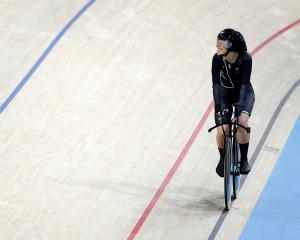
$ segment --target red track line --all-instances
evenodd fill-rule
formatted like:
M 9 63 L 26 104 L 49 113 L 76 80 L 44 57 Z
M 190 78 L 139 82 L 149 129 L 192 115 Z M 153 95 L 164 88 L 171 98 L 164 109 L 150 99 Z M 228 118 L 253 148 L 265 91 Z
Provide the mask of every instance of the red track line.
M 132 230 L 127 240 L 133 240 L 140 229 L 149 215 L 165 189 L 177 170 L 199 133 L 208 117 L 214 105 L 214 101 L 211 101 L 203 116 L 202 116 L 200 121 L 196 127 L 192 135 L 183 149 L 181 153 L 174 164 L 170 170 L 162 183 L 152 199 L 146 208 L 136 224 Z M 300 18 L 298 20 L 290 24 L 284 28 L 274 34 L 259 45 L 251 52 L 252 57 L 253 56 L 264 47 L 269 43 L 277 37 L 295 26 L 300 23 Z
M 272 41 L 277 37 L 290 29 L 294 27 L 298 24 L 300 23 L 300 19 L 297 20 L 274 34 L 267 39 L 259 45 L 252 51 L 251 55 L 254 55 L 259 51 L 266 45 Z
M 204 124 L 210 113 L 214 105 L 213 102 L 211 102 L 205 113 L 202 117 L 196 128 L 179 156 L 167 175 L 156 193 L 145 210 L 135 226 L 132 231 L 129 237 L 128 236 L 128 240 L 132 240 L 138 232 L 146 219 L 157 202 L 168 184 L 172 178 L 182 161 L 190 148 Z

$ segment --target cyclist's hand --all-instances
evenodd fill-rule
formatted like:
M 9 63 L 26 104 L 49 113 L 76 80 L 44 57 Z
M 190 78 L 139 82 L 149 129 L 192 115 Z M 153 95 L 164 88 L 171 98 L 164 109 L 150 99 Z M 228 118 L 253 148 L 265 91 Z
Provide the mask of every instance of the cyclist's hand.
M 217 125 L 218 125 L 222 124 L 223 120 L 222 122 L 222 117 L 221 112 L 215 112 L 215 120 Z
M 223 116 L 230 111 L 228 110 L 230 109 L 223 109 L 221 116 L 222 115 Z

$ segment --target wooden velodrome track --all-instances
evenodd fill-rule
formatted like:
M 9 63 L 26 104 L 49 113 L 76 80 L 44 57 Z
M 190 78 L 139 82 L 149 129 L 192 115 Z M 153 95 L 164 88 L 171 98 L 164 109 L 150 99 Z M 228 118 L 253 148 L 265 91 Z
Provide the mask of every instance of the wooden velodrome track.
M 69 1 L 5 0 L 0 2 L 1 57 L 0 98 L 1 103 L 0 136 L 0 239 L 176 239 L 238 239 L 241 232 L 268 178 L 293 125 L 300 112 L 300 87 L 295 88 L 286 101 L 264 142 L 260 141 L 273 115 L 286 93 L 300 77 L 300 26 L 299 21 L 300 5 L 298 0 L 278 1 L 245 1 L 147 0 L 101 1 L 75 0 Z M 250 122 L 252 129 L 249 157 L 260 146 L 255 158 L 255 164 L 230 212 L 220 224 L 220 217 L 224 208 L 223 197 L 223 181 L 215 173 L 218 156 L 214 134 L 208 134 L 207 129 L 213 125 L 211 80 L 210 71 L 217 33 L 225 27 L 234 27 L 242 32 L 253 55 L 253 67 L 252 80 L 256 94 L 256 103 Z M 259 51 L 252 51 L 260 45 Z

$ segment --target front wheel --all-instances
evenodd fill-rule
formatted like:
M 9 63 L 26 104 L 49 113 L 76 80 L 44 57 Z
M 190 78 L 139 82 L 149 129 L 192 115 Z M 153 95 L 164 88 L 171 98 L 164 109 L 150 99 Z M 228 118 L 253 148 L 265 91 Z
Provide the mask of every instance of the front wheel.
M 233 179 L 233 198 L 236 199 L 238 195 L 240 186 L 240 151 L 239 145 L 236 139 L 234 141 L 233 155 L 234 159 L 233 162 L 234 162 L 233 166 L 234 168 Z
M 232 189 L 233 189 L 231 173 L 232 152 L 232 142 L 230 138 L 227 138 L 225 144 L 224 166 L 224 190 L 225 204 L 226 210 L 229 210 L 231 208 L 232 200 Z

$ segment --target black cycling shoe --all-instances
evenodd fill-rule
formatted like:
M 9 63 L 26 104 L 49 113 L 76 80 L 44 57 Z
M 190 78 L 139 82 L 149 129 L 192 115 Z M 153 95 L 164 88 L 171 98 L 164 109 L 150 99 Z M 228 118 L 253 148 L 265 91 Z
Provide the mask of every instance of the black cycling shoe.
M 224 160 L 222 159 L 220 160 L 219 161 L 219 162 L 216 168 L 216 172 L 220 177 L 224 177 Z
M 240 164 L 240 173 L 243 174 L 248 174 L 251 170 L 251 168 L 247 160 L 245 161 L 246 160 L 242 160 Z

